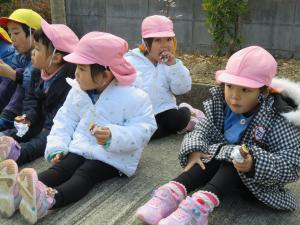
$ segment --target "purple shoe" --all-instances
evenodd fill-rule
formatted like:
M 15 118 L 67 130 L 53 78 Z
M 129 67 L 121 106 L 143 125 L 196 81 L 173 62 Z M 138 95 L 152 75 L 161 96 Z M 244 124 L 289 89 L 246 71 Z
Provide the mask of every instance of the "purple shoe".
M 11 159 L 15 161 L 18 159 L 21 153 L 21 146 L 11 137 L 7 136 L 3 136 L 1 137 L 0 138 L 0 162 L 7 159 Z
M 171 214 L 174 210 L 176 210 L 181 201 L 183 200 L 186 195 L 186 192 L 185 194 L 176 186 L 174 182 L 170 182 L 158 188 L 154 193 L 153 197 L 144 205 L 137 210 L 136 215 L 137 218 L 146 223 L 152 225 L 157 225 L 161 219 L 165 218 L 166 217 Z

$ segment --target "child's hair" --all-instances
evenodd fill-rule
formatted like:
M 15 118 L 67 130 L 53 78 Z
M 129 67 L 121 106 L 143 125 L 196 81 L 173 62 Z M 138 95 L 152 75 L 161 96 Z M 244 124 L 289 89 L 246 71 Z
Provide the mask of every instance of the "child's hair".
M 143 42 L 139 47 L 140 51 L 144 53 L 145 55 L 148 54 L 147 47 L 149 51 L 150 50 L 152 45 L 154 37 L 155 38 L 167 37 L 171 37 L 173 38 L 174 46 L 171 53 L 175 54 L 177 45 L 177 43 L 173 29 L 173 21 L 168 18 L 164 16 L 160 15 L 152 15 L 154 16 L 149 16 L 144 19 L 141 26 L 141 32 L 144 44 Z
M 49 39 L 45 34 L 41 28 L 37 30 L 34 33 L 34 40 L 37 42 L 41 42 L 46 48 L 52 52 L 53 52 L 55 48 L 54 47 L 52 43 Z M 63 55 L 64 56 L 68 54 L 69 54 L 69 53 L 58 50 L 56 50 L 56 53 L 59 53 Z
M 138 47 L 143 54 L 145 55 L 149 54 L 149 53 L 147 49 L 151 50 L 152 45 L 154 38 L 143 38 L 143 43 L 138 46 Z M 175 37 L 171 37 L 173 38 L 174 47 L 173 45 L 172 53 L 175 54 L 177 46 L 177 41 Z
M 259 90 L 260 94 L 258 98 L 259 102 L 260 100 L 261 96 L 263 99 L 267 97 L 270 94 L 268 93 L 272 93 L 272 88 L 265 85 L 259 88 Z M 223 93 L 224 93 L 225 87 L 225 83 L 220 83 L 219 85 L 221 88 Z
M 32 33 L 33 31 L 34 33 L 34 29 L 31 28 L 25 24 L 20 23 L 20 24 L 22 28 L 25 33 L 26 37 L 30 36 L 30 28 Z
M 92 80 L 95 82 L 95 80 L 96 76 L 104 72 L 106 69 L 104 66 L 97 64 L 91 64 L 90 67 Z
M 146 55 L 149 53 L 147 49 L 149 49 L 150 51 L 153 41 L 154 38 L 143 38 L 143 43 L 138 46 L 138 47 L 143 54 Z

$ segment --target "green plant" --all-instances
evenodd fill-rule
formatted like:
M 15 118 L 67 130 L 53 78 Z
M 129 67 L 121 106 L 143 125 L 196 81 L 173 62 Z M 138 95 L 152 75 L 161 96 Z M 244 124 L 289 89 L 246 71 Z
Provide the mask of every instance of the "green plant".
M 217 55 L 221 55 L 225 53 L 230 55 L 234 52 L 241 47 L 241 44 L 243 40 L 240 33 L 240 23 L 241 17 L 247 14 L 248 10 L 248 0 L 204 0 L 202 4 L 203 9 L 207 12 L 205 24 L 208 29 L 208 32 L 212 34 L 213 40 L 216 45 L 217 49 Z
M 49 22 L 51 22 L 50 0 L 29 0 L 25 1 L 21 0 L 0 0 L 0 17 L 9 16 L 15 9 L 22 8 L 26 8 L 31 9 L 39 13 L 43 18 Z

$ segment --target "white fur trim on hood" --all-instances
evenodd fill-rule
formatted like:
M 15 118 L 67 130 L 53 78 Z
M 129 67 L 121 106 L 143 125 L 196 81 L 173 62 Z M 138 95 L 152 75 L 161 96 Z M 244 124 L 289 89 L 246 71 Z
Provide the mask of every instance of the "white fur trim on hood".
M 273 79 L 272 82 L 271 86 L 275 88 L 282 88 L 283 90 L 281 93 L 282 95 L 290 98 L 294 101 L 297 106 L 296 110 L 287 113 L 283 113 L 281 114 L 285 117 L 292 123 L 299 127 L 300 127 L 300 83 L 298 83 L 291 81 L 287 79 L 281 79 L 275 78 L 277 79 Z

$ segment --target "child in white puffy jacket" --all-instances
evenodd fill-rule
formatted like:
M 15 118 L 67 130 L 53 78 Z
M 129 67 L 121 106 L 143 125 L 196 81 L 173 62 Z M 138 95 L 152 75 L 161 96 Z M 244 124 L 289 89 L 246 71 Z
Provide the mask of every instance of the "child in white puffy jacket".
M 2 205 L 1 211 L 7 215 L 11 215 L 18 206 L 21 213 L 25 219 L 31 223 L 35 223 L 39 219 L 47 215 L 49 209 L 56 209 L 79 200 L 86 195 L 95 184 L 124 174 L 129 177 L 135 173 L 144 147 L 156 129 L 156 125 L 151 102 L 147 94 L 143 91 L 131 85 L 136 77 L 136 72 L 132 65 L 123 58 L 124 53 L 128 51 L 128 45 L 126 41 L 116 36 L 107 33 L 97 32 L 90 32 L 81 39 L 73 52 L 63 58 L 67 61 L 78 65 L 75 74 L 76 80 L 69 79 L 68 82 L 72 87 L 64 104 L 60 109 L 54 119 L 54 124 L 48 137 L 45 158 L 52 163 L 52 167 L 39 174 L 32 168 L 25 168 L 18 174 L 17 164 L 12 160 L 3 161 L 0 166 L 0 171 L 6 171 L 7 175 L 11 181 L 9 187 L 1 190 L 3 196 L 8 196 L 9 201 Z
M 200 110 L 195 109 L 187 103 L 182 103 L 177 107 L 175 95 L 179 95 L 184 94 L 191 90 L 191 78 L 188 70 L 179 59 L 176 59 L 174 55 L 176 48 L 176 43 L 175 34 L 173 31 L 173 24 L 171 20 L 164 16 L 154 15 L 145 18 L 142 23 L 142 33 L 143 43 L 140 47 L 126 53 L 126 59 L 134 65 L 139 72 L 135 85 L 141 88 L 147 92 L 151 99 L 155 113 L 155 116 L 158 128 L 152 137 L 152 139 L 163 137 L 173 133 L 184 133 L 193 130 L 195 125 L 205 116 Z

